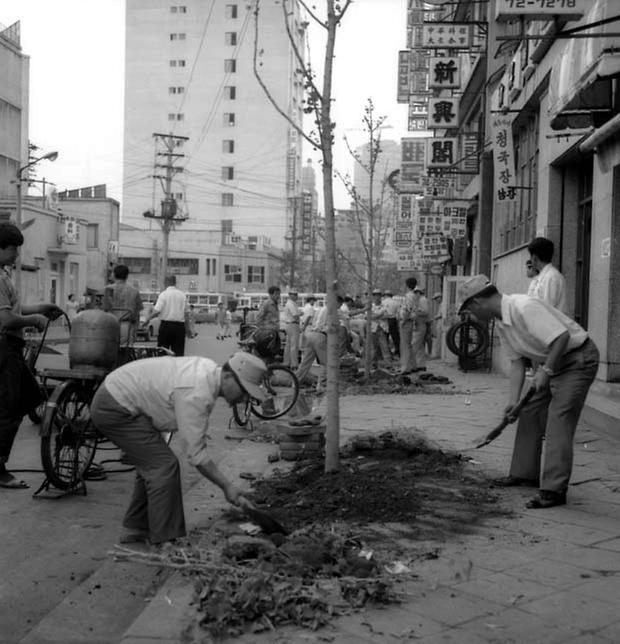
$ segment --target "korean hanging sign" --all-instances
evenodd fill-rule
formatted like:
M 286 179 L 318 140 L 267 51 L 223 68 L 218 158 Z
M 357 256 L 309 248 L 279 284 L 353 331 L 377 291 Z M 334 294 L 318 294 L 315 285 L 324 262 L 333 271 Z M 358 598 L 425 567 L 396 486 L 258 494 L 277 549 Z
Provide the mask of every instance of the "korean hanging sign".
M 430 57 L 429 88 L 452 89 L 456 89 L 460 88 L 460 72 L 461 66 L 459 57 Z
M 450 168 L 457 160 L 458 139 L 454 138 L 432 138 L 427 140 L 427 168 Z
M 516 197 L 515 182 L 515 162 L 512 129 L 512 118 L 506 114 L 492 114 L 490 131 L 492 139 L 494 178 L 494 198 L 495 202 L 515 201 Z
M 429 129 L 441 129 L 458 127 L 459 123 L 458 112 L 458 108 L 459 98 L 442 98 L 433 98 L 429 99 L 429 108 L 428 125 Z
M 445 22 L 425 22 L 422 27 L 422 47 L 427 48 L 469 49 L 472 44 L 472 29 L 473 25 L 469 23 Z

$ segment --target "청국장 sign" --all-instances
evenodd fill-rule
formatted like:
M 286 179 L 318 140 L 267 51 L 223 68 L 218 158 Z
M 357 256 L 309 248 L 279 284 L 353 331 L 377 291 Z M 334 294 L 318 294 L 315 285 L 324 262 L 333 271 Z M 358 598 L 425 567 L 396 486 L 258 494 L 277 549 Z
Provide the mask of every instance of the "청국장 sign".
M 492 140 L 494 179 L 494 200 L 497 202 L 514 201 L 516 197 L 515 182 L 515 163 L 512 128 L 512 120 L 509 114 L 492 114 L 490 131 Z

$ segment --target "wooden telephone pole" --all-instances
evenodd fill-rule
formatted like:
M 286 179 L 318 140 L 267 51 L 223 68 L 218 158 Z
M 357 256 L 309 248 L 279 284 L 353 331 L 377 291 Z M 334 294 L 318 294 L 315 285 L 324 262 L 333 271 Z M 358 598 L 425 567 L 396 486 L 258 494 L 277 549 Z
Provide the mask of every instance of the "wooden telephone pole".
M 153 136 L 156 140 L 156 150 L 158 141 L 164 144 L 165 151 L 156 153 L 156 157 L 164 157 L 164 163 L 156 163 L 153 178 L 159 179 L 165 197 L 161 202 L 161 210 L 159 216 L 150 211 L 144 212 L 145 217 L 158 220 L 162 229 L 163 236 L 161 266 L 159 277 L 160 287 L 164 286 L 163 281 L 168 271 L 169 239 L 170 233 L 175 223 L 184 221 L 187 216 L 178 216 L 178 206 L 172 190 L 172 182 L 176 174 L 183 172 L 183 168 L 174 164 L 176 159 L 184 158 L 184 154 L 174 152 L 178 141 L 188 141 L 188 137 L 169 134 L 154 133 Z M 164 174 L 159 173 L 163 170 Z

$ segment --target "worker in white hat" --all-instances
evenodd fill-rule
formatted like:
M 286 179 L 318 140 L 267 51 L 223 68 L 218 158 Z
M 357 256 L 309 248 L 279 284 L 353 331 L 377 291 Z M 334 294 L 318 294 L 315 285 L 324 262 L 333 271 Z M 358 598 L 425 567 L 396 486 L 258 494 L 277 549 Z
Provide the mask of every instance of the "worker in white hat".
M 185 440 L 189 460 L 201 474 L 220 487 L 229 502 L 238 505 L 250 504 L 240 494 L 240 490 L 227 479 L 212 460 L 208 442 L 208 419 L 217 398 L 222 397 L 230 404 L 244 402 L 250 398 L 263 401 L 267 396 L 261 385 L 267 372 L 265 364 L 257 357 L 245 352 L 237 352 L 221 367 L 211 360 L 203 357 L 162 357 L 133 361 L 110 373 L 96 392 L 90 410 L 92 419 L 98 430 L 124 452 L 128 461 L 135 466 L 137 475 L 132 497 L 123 521 L 124 533 L 120 536 L 123 543 L 146 541 L 156 544 L 182 537 L 186 534 L 179 462 L 161 434 L 176 431 Z
M 480 320 L 485 321 L 495 318 L 502 346 L 511 362 L 509 400 L 505 412 L 508 418 L 519 399 L 524 381 L 526 358 L 539 365 L 532 381 L 537 391 L 521 412 L 515 439 L 510 475 L 495 482 L 500 486 L 540 485 L 540 493 L 526 505 L 530 508 L 548 508 L 566 503 L 566 494 L 572 470 L 574 433 L 590 386 L 597 373 L 599 358 L 598 349 L 582 327 L 558 309 L 535 297 L 521 294 L 507 295 L 500 293 L 485 275 L 476 275 L 462 283 L 458 292 L 460 304 L 459 313 L 467 309 Z M 542 466 L 541 461 L 543 436 L 545 440 L 545 450 Z

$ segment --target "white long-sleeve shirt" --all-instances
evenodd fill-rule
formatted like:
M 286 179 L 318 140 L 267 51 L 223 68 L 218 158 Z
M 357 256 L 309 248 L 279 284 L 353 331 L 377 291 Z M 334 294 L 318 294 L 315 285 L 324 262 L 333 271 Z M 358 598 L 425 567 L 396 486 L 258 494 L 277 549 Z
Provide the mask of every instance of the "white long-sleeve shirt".
M 131 362 L 115 370 L 105 378 L 104 385 L 113 398 L 131 414 L 147 416 L 159 432 L 179 432 L 188 445 L 188 457 L 191 464 L 197 466 L 209 462 L 207 439 L 208 419 L 220 391 L 221 368 L 212 360 L 195 356 L 183 357 L 164 357 L 144 359 Z
M 536 297 L 567 314 L 566 291 L 566 285 L 564 276 L 551 264 L 546 264 L 537 276 L 532 279 L 528 288 L 528 295 Z

